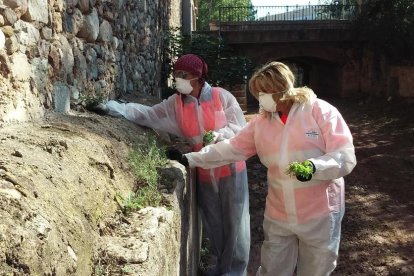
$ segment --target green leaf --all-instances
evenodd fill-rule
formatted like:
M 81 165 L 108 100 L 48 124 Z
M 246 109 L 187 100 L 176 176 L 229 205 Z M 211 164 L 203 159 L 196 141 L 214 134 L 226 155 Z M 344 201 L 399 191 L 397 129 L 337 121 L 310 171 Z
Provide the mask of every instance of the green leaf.
M 214 136 L 213 131 L 209 130 L 211 131 L 206 132 L 203 137 L 203 141 L 205 144 L 209 144 L 214 140 Z
M 286 170 L 286 174 L 292 177 L 297 176 L 301 176 L 305 178 L 308 178 L 312 173 L 313 168 L 311 162 L 308 160 L 304 160 L 306 161 L 300 162 L 302 163 L 295 161 L 289 164 Z

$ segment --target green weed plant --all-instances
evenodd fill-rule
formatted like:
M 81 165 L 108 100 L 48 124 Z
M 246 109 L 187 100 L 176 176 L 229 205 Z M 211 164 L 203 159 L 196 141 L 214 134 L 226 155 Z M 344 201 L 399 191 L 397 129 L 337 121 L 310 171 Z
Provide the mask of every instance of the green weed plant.
M 211 143 L 214 139 L 214 136 L 213 131 L 209 130 L 211 131 L 206 132 L 203 137 L 203 141 L 205 145 L 206 143 L 206 145 Z
M 107 97 L 107 92 L 102 91 L 98 91 L 95 89 L 95 85 L 91 82 L 84 81 L 84 86 L 85 90 L 84 93 L 80 96 L 80 100 L 84 107 L 92 107 L 96 106 L 101 103 L 104 103 L 108 96 Z
M 286 174 L 287 174 L 292 177 L 298 176 L 302 176 L 304 178 L 308 178 L 312 173 L 313 168 L 311 162 L 308 160 L 304 160 L 306 161 L 300 162 L 295 161 L 289 164 L 287 169 L 286 170 Z
M 162 193 L 158 190 L 159 176 L 157 168 L 164 167 L 167 163 L 167 159 L 165 153 L 165 149 L 157 144 L 155 138 L 151 136 L 147 140 L 147 142 L 138 146 L 130 152 L 128 159 L 131 169 L 136 177 L 140 187 L 138 189 L 135 193 L 129 193 L 127 197 L 118 196 L 122 203 L 124 213 L 127 214 L 132 211 L 141 209 L 150 206 L 159 206 L 162 200 Z

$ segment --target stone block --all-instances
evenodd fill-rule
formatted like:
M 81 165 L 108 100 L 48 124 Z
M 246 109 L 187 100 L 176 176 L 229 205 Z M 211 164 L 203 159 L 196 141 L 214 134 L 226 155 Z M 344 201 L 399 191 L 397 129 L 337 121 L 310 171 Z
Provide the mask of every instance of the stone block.
M 63 83 L 56 83 L 53 88 L 54 102 L 54 109 L 56 112 L 65 113 L 69 112 L 70 108 L 70 100 L 71 92 L 68 86 Z

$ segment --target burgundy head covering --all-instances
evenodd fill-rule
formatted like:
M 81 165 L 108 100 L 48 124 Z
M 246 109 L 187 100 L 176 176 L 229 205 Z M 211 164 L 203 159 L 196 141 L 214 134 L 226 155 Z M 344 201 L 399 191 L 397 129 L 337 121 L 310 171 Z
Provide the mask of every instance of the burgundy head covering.
M 174 65 L 174 71 L 185 71 L 190 73 L 200 78 L 204 78 L 207 74 L 208 69 L 207 65 L 202 58 L 196 55 L 192 54 L 186 54 L 177 59 L 176 63 Z

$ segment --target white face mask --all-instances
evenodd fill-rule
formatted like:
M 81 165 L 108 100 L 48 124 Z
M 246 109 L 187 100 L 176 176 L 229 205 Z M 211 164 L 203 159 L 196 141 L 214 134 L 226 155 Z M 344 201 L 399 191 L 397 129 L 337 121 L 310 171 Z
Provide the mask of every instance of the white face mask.
M 187 95 L 191 93 L 193 89 L 190 82 L 192 82 L 190 81 L 198 78 L 196 78 L 189 80 L 188 80 L 181 78 L 175 78 L 176 86 L 177 91 L 183 94 Z
M 272 96 L 273 94 L 266 93 L 262 92 L 259 92 L 259 104 L 261 108 L 268 112 L 276 112 L 276 107 L 277 105 Z

